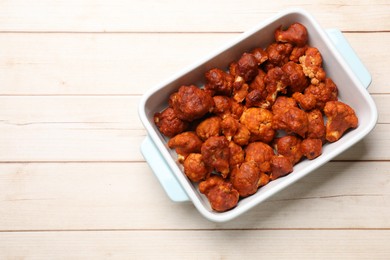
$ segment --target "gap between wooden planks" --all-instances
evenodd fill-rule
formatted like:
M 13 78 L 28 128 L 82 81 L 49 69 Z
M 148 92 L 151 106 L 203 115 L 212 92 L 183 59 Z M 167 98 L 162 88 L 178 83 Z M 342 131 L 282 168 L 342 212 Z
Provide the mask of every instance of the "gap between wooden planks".
M 326 230 L 313 232 L 305 230 L 253 231 L 156 231 L 146 232 L 138 231 L 116 232 L 68 232 L 42 233 L 38 232 L 30 233 L 0 233 L 0 254 L 8 258 L 17 259 L 27 257 L 43 259 L 83 259 L 87 258 L 144 259 L 203 259 L 242 259 L 243 256 L 252 259 L 262 258 L 271 259 L 314 259 L 337 259 L 341 258 L 366 259 L 388 259 L 390 255 L 390 249 L 387 242 L 390 237 L 390 232 L 385 230 L 357 231 Z M 277 249 L 274 242 L 277 241 Z
M 373 31 L 388 30 L 390 26 L 389 14 L 390 8 L 389 2 L 384 0 L 378 1 L 326 1 L 269 1 L 265 4 L 255 0 L 245 0 L 238 3 L 233 0 L 223 0 L 211 1 L 203 0 L 194 2 L 169 0 L 164 2 L 148 1 L 101 1 L 87 0 L 81 1 L 39 0 L 32 2 L 28 2 L 20 0 L 4 1 L 0 4 L 0 31 L 44 31 L 121 32 L 125 31 L 138 32 L 224 32 L 228 31 L 233 32 L 246 30 L 258 23 L 273 16 L 277 13 L 288 8 L 299 7 L 306 9 L 327 28 L 336 28 L 352 31 L 356 30 Z
M 139 230 L 164 229 L 310 229 L 390 229 L 390 222 L 388 217 L 390 213 L 390 162 L 330 162 L 286 189 L 241 216 L 237 220 L 225 223 L 212 223 L 201 216 L 191 203 L 175 203 L 169 200 L 155 177 L 146 163 L 20 163 L 0 164 L 0 231 L 88 230 Z
M 206 33 L 174 33 L 162 34 L 158 33 L 144 34 L 98 34 L 84 33 L 80 34 L 68 33 L 0 33 L 0 47 L 2 51 L 0 57 L 0 95 L 59 95 L 120 94 L 141 95 L 154 86 L 208 54 L 235 38 L 239 34 L 225 33 L 212 34 Z M 374 80 L 368 90 L 372 93 L 388 93 L 389 82 L 387 75 L 387 61 L 384 57 L 389 56 L 390 33 L 346 33 L 345 35 L 358 55 L 371 73 Z

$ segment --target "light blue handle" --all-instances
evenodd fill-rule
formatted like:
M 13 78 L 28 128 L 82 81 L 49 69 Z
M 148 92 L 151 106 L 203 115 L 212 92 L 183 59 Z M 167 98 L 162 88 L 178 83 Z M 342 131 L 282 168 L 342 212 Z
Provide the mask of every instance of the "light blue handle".
M 182 202 L 190 200 L 187 195 L 173 174 L 172 171 L 151 139 L 148 135 L 144 140 L 141 145 L 141 152 L 165 191 L 171 200 L 177 202 Z
M 159 151 L 151 139 L 147 136 L 141 145 L 141 152 L 170 199 L 176 202 L 180 202 L 189 201 L 189 198 L 172 172 L 172 171 Z M 327 33 L 337 49 L 361 82 L 367 89 L 370 84 L 372 79 L 370 74 L 353 50 L 348 42 L 339 29 L 328 29 Z
M 359 58 L 346 39 L 340 30 L 336 29 L 328 29 L 326 31 L 331 40 L 341 55 L 347 63 L 359 80 L 360 80 L 364 87 L 368 88 L 372 80 L 372 78 L 370 74 Z

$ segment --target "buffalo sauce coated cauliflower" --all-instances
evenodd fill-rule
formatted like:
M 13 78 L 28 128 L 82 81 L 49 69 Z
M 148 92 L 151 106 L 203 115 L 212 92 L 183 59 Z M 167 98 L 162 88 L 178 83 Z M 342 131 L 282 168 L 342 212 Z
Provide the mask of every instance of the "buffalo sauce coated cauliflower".
M 275 131 L 272 126 L 273 114 L 269 110 L 262 108 L 258 108 L 255 107 L 245 110 L 240 119 L 241 124 L 245 125 L 251 134 L 251 140 L 255 141 L 256 140 L 262 141 L 268 143 L 272 141 L 275 135 Z
M 286 135 L 284 136 L 279 138 L 275 140 L 275 149 L 279 155 L 283 155 L 284 157 L 289 158 L 293 165 L 294 165 L 300 161 L 303 155 L 301 149 L 301 144 L 302 140 L 298 137 L 294 135 Z
M 184 167 L 184 172 L 189 179 L 194 182 L 198 182 L 202 180 L 207 179 L 211 172 L 211 169 L 204 163 L 202 155 L 199 153 L 190 153 L 184 161 L 183 165 Z
M 186 157 L 191 153 L 199 153 L 202 145 L 202 142 L 200 138 L 194 132 L 190 131 L 187 132 L 184 132 L 177 135 L 172 138 L 168 141 L 168 144 L 169 148 L 174 149 L 178 155 L 178 161 L 183 162 Z
M 246 197 L 253 194 L 257 191 L 260 177 L 260 171 L 257 164 L 253 161 L 252 161 L 242 163 L 239 167 L 234 168 L 231 175 L 230 179 L 233 186 L 239 193 L 240 197 Z
M 212 209 L 218 213 L 233 209 L 239 202 L 254 194 L 268 183 L 292 173 L 295 166 L 305 160 L 313 160 L 322 154 L 323 147 L 340 139 L 345 132 L 358 126 L 358 119 L 353 109 L 348 105 L 338 100 L 338 88 L 331 78 L 324 72 L 322 54 L 316 47 L 310 46 L 309 33 L 302 23 L 293 23 L 287 27 L 281 26 L 274 31 L 274 41 L 267 46 L 259 46 L 245 50 L 237 56 L 237 60 L 229 60 L 225 68 L 210 67 L 204 70 L 204 86 L 182 85 L 170 95 L 167 108 L 154 114 L 155 125 L 168 140 L 168 147 L 176 150 L 178 163 L 182 164 L 183 172 L 191 182 L 198 183 L 199 192 L 206 196 Z
M 156 125 L 159 129 L 161 133 L 168 137 L 172 137 L 184 131 L 188 128 L 189 123 L 178 118 L 174 110 L 170 106 L 163 111 L 160 113 L 156 113 L 154 116 L 154 121 Z
M 322 110 L 324 107 L 326 102 L 331 101 L 338 101 L 338 88 L 331 78 L 326 78 L 325 81 L 315 85 L 312 84 L 306 88 L 303 94 L 297 92 L 293 94 L 293 98 L 297 100 L 297 101 L 304 110 L 310 110 L 316 108 Z
M 203 181 L 199 183 L 199 191 L 204 194 L 205 194 L 209 201 L 211 206 L 214 210 L 219 212 L 223 212 L 235 207 L 237 205 L 239 198 L 239 192 L 235 189 L 231 183 L 225 180 L 221 176 L 214 175 Z
M 252 142 L 246 147 L 245 151 L 246 155 L 245 157 L 245 161 L 252 161 L 256 163 L 261 171 L 267 173 L 271 172 L 270 163 L 271 159 L 274 154 L 274 150 L 269 145 L 262 142 Z
M 230 169 L 230 165 L 229 163 L 230 159 L 230 155 L 229 142 L 224 136 L 212 136 L 203 143 L 201 147 L 201 153 L 205 162 L 207 166 L 221 173 L 225 179 L 229 173 Z
M 330 101 L 325 104 L 324 112 L 327 117 L 326 130 L 326 140 L 330 142 L 334 142 L 340 139 L 340 138 L 348 129 L 352 128 L 356 128 L 358 125 L 358 119 L 356 115 L 354 110 L 348 105 L 339 101 Z
M 274 35 L 277 42 L 287 42 L 293 44 L 297 46 L 303 46 L 307 43 L 308 37 L 308 33 L 306 27 L 299 23 L 293 23 L 286 29 L 288 30 L 282 30 L 282 27 L 276 30 Z
M 169 101 L 171 106 L 174 110 L 178 118 L 179 118 L 185 121 L 192 121 L 200 118 L 212 111 L 214 104 L 213 98 L 207 93 L 201 89 L 193 85 L 189 86 L 183 86 L 179 88 L 178 92 L 172 94 Z
M 322 67 L 322 57 L 318 49 L 313 47 L 310 47 L 306 49 L 305 54 L 299 58 L 299 61 L 301 65 L 306 76 L 310 78 L 311 80 L 311 84 L 317 85 L 318 84 L 325 79 L 326 75 L 325 71 Z
M 231 94 L 234 78 L 234 77 L 218 68 L 214 68 L 205 73 L 206 82 L 205 87 L 206 91 L 210 91 L 212 95 L 217 94 L 225 95 L 229 95 Z

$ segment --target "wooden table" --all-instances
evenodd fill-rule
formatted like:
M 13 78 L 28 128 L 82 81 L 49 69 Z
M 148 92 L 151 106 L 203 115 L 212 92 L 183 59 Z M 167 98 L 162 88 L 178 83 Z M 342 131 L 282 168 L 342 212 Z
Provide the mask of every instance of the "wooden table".
M 346 259 L 390 259 L 390 86 L 389 82 L 390 32 L 390 4 L 388 0 L 365 1 L 270 1 L 175 1 L 42 0 L 30 1 L 0 1 L 0 259 L 112 259 L 210 259 Z M 191 203 L 174 203 L 170 201 L 140 153 L 140 145 L 146 133 L 138 118 L 137 108 L 141 95 L 149 88 L 263 20 L 288 7 L 301 7 L 312 13 L 324 28 L 338 28 L 342 31 L 371 73 L 373 80 L 369 90 L 378 107 L 379 119 L 376 128 L 361 142 L 317 171 L 235 220 L 225 223 L 213 223 L 203 218 Z

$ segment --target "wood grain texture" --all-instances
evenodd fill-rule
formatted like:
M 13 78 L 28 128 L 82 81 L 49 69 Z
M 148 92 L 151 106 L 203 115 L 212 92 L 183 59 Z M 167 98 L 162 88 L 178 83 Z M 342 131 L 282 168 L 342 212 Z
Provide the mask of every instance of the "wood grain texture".
M 0 86 L 0 95 L 63 95 L 114 94 L 141 95 L 147 90 L 217 49 L 235 38 L 239 34 L 225 33 L 213 34 L 209 33 L 127 34 L 98 34 L 46 33 L 32 34 L 16 33 L 0 34 Z M 390 33 L 361 34 L 351 33 L 344 34 L 350 42 L 352 46 L 372 75 L 373 81 L 369 89 L 370 93 L 388 93 L 389 84 L 387 75 L 388 71 L 387 61 L 384 57 L 389 56 Z
M 303 259 L 389 259 L 390 219 L 390 114 L 388 58 L 390 54 L 390 4 L 387 0 L 275 1 L 262 2 L 253 0 L 179 1 L 38 0 L 32 1 L 0 1 L 0 259 Z M 301 7 L 312 13 L 323 27 L 340 29 L 372 75 L 373 80 L 368 91 L 372 94 L 379 111 L 378 124 L 368 136 L 332 161 L 233 221 L 225 223 L 213 223 L 202 217 L 191 203 L 173 203 L 169 199 L 140 153 L 139 147 L 146 135 L 137 113 L 140 97 L 147 90 L 279 11 L 291 7 Z
M 317 231 L 307 230 L 250 230 L 228 231 L 210 231 L 206 230 L 196 231 L 189 230 L 185 231 L 164 231 L 156 230 L 146 232 L 142 231 L 104 232 L 52 232 L 44 233 L 40 232 L 26 233 L 0 233 L 0 254 L 15 259 L 23 258 L 27 255 L 34 259 L 92 259 L 184 259 L 242 259 L 243 255 L 248 258 L 255 259 L 265 256 L 269 259 L 289 259 L 293 258 L 306 259 L 365 259 L 388 259 L 390 255 L 390 250 L 386 243 L 390 238 L 390 231 L 386 230 L 321 230 Z
M 387 0 L 367 1 L 361 0 L 352 2 L 343 0 L 321 1 L 312 2 L 307 0 L 291 1 L 270 1 L 265 4 L 255 0 L 246 0 L 238 2 L 233 0 L 202 1 L 181 1 L 169 0 L 161 2 L 149 0 L 136 2 L 123 0 L 119 0 L 114 2 L 101 0 L 97 1 L 91 0 L 79 1 L 75 0 L 67 1 L 58 0 L 54 1 L 42 0 L 31 2 L 17 0 L 0 3 L 0 31 L 45 31 L 100 32 L 121 32 L 126 31 L 138 32 L 194 32 L 205 31 L 214 32 L 232 32 L 243 31 L 285 9 L 298 7 L 303 8 L 311 13 L 326 27 L 336 27 L 347 31 L 357 30 L 361 31 L 386 30 L 390 29 L 390 6 Z
M 18 163 L 0 164 L 0 231 L 12 231 L 35 230 L 39 231 L 62 230 L 98 230 L 209 229 L 336 229 L 390 229 L 390 162 L 333 162 L 324 166 L 233 221 L 225 223 L 213 223 L 203 218 L 190 202 L 174 203 L 168 198 L 146 163 Z

